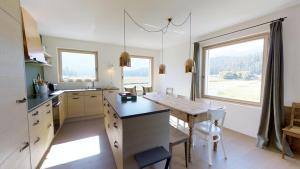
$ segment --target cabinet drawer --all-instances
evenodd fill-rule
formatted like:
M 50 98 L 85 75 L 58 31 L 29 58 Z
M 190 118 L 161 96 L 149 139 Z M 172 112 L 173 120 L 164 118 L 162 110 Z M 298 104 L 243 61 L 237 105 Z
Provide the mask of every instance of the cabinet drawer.
M 102 97 L 102 91 L 86 91 L 82 93 L 84 93 L 84 95 L 101 95 Z

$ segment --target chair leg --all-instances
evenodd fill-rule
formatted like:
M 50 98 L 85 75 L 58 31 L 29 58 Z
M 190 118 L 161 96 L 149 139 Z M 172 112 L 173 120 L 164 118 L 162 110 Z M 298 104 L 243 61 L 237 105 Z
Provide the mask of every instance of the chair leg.
M 165 169 L 168 169 L 169 168 L 170 160 L 171 162 L 171 158 L 172 157 L 168 158 L 166 162 Z
M 192 147 L 194 148 L 195 147 L 195 143 L 197 138 L 196 139 L 197 135 L 196 137 L 195 132 L 192 137 Z
M 221 135 L 221 139 L 220 139 L 223 151 L 223 153 L 225 160 L 227 160 L 227 156 L 225 150 L 223 139 L 223 135 L 221 133 L 220 137 Z
M 285 144 L 286 140 L 286 136 L 285 132 L 283 132 L 282 141 L 282 159 L 284 159 L 285 155 L 285 146 L 286 142 Z
M 185 148 L 185 159 L 186 169 L 188 167 L 188 163 L 187 154 L 188 145 L 187 147 L 187 140 L 184 144 Z
M 212 144 L 213 144 L 212 140 L 212 136 L 209 136 L 208 143 L 208 162 L 211 167 L 212 164 Z
M 172 157 L 173 149 L 173 148 L 170 144 L 169 152 Z M 173 168 L 172 167 L 172 163 L 171 158 L 168 165 L 169 167 L 169 169 Z M 168 161 L 167 159 L 167 163 L 168 163 Z M 167 165 L 167 164 L 166 164 L 166 165 Z

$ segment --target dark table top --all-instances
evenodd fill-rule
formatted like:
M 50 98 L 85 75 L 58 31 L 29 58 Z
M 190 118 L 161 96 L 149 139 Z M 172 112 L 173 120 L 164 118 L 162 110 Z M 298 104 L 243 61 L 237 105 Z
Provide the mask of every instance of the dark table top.
M 117 92 L 113 92 L 111 93 L 105 93 L 104 96 L 108 101 L 113 108 L 118 114 L 118 116 L 122 119 L 146 115 L 170 111 L 170 109 L 164 106 L 158 104 L 142 97 L 138 96 L 136 101 L 131 101 L 123 102 L 121 101 L 121 97 Z

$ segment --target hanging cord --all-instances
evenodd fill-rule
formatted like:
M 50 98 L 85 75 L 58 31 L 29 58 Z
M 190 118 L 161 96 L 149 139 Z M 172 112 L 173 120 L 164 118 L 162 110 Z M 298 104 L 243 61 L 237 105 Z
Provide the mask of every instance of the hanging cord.
M 191 14 L 190 12 L 187 17 L 186 17 L 182 23 L 178 24 L 175 24 L 172 20 L 171 23 L 172 25 L 178 27 L 183 26 L 188 20 L 189 18 L 190 20 Z
M 155 30 L 151 30 L 144 27 L 135 20 L 126 10 L 124 10 L 125 14 L 139 27 L 145 31 L 148 32 L 160 32 L 168 29 L 168 28 L 170 24 L 170 23 L 169 21 L 166 25 L 159 29 Z
M 189 39 L 189 57 L 191 57 L 191 43 L 192 45 L 191 36 L 192 27 L 191 23 L 192 25 L 191 18 L 191 13 L 189 13 L 189 18 L 190 26 Z
M 125 27 L 126 25 L 126 18 L 125 13 L 126 15 L 126 11 L 124 8 L 123 15 L 123 27 L 124 31 L 123 29 L 124 35 L 123 34 L 124 38 L 124 51 L 126 51 L 126 36 L 125 38 L 126 34 L 125 36 L 126 32 L 125 33 L 126 29 Z
M 164 52 L 163 54 L 164 50 L 163 52 L 164 46 L 163 47 L 164 40 L 163 35 L 164 37 L 164 32 L 162 31 L 161 30 L 162 34 L 162 49 L 161 47 L 162 55 L 162 65 L 164 63 L 163 60 L 164 62 L 163 58 Z

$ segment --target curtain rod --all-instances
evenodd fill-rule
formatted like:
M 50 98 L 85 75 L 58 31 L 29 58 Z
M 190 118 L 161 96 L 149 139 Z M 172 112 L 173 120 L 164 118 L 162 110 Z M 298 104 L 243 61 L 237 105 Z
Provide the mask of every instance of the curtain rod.
M 284 22 L 283 21 L 288 17 L 284 17 L 282 18 L 281 18 L 274 20 L 266 22 L 256 25 L 245 28 L 231 32 L 216 36 L 202 40 L 194 42 L 195 43 L 199 42 L 197 43 L 199 43 L 213 39 L 221 37 L 235 33 L 250 29 L 264 25 L 278 21 Z

